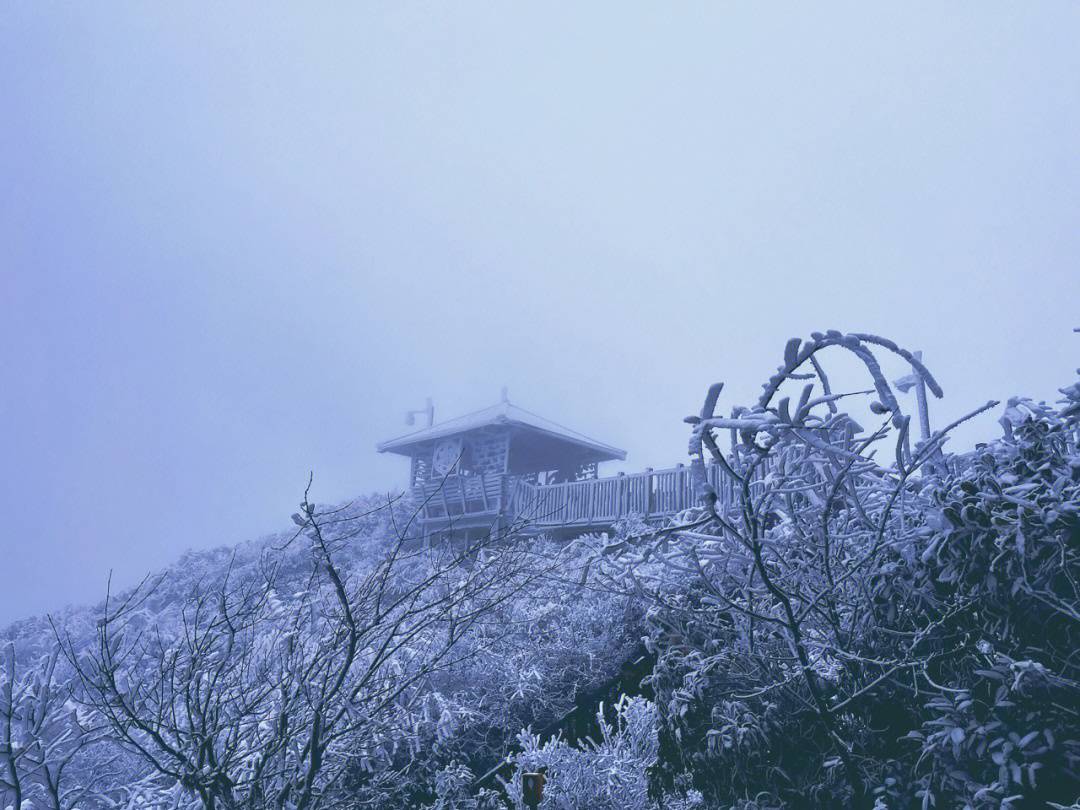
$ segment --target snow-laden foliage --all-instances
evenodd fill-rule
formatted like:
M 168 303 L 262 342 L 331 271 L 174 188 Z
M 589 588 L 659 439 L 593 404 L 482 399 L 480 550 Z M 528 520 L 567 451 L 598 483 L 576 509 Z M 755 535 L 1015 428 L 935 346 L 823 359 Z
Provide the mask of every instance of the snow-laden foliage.
M 531 772 L 543 772 L 547 780 L 542 807 L 552 810 L 643 810 L 657 806 L 650 795 L 648 774 L 656 765 L 658 750 L 656 705 L 644 698 L 624 696 L 607 712 L 602 704 L 597 712 L 598 736 L 572 745 L 560 737 L 543 741 L 528 728 L 519 735 L 521 752 L 512 758 L 515 769 L 506 791 L 516 809 L 526 807 L 520 800 L 522 775 Z M 673 810 L 687 810 L 705 807 L 700 794 L 692 789 L 682 797 L 667 796 L 664 806 Z
M 48 623 L 24 621 L 6 631 L 20 680 L 50 661 L 55 696 L 47 719 L 60 729 L 65 743 L 50 749 L 64 765 L 62 789 L 82 807 L 197 807 L 231 801 L 248 807 L 264 801 L 269 786 L 296 796 L 295 777 L 309 764 L 313 712 L 347 708 L 332 734 L 325 732 L 312 797 L 338 807 L 415 806 L 438 798 L 438 774 L 463 763 L 480 773 L 502 758 L 520 728 L 531 723 L 541 728 L 572 707 L 577 696 L 612 676 L 641 636 L 643 611 L 632 599 L 597 591 L 583 554 L 540 538 L 497 537 L 482 550 L 399 542 L 413 514 L 408 502 L 365 499 L 341 507 L 298 512 L 299 530 L 228 550 L 193 553 L 131 593 L 117 594 L 94 610 L 67 609 Z M 362 625 L 349 686 L 371 674 L 346 700 L 324 701 L 312 690 L 340 666 L 350 631 L 326 563 L 328 558 L 346 590 L 348 605 Z M 20 793 L 37 803 L 37 766 Z M 369 609 L 382 596 L 383 613 Z M 67 655 L 58 655 L 57 634 Z M 418 597 L 404 606 L 405 593 Z
M 455 711 L 445 704 L 431 719 L 431 683 L 469 653 L 464 638 L 488 621 L 498 606 L 519 596 L 549 566 L 538 566 L 516 537 L 500 537 L 464 548 L 452 543 L 427 544 L 403 531 L 368 539 L 368 553 L 347 571 L 336 560 L 342 546 L 360 540 L 352 517 L 339 510 L 318 510 L 306 500 L 294 518 L 299 530 L 295 539 L 310 552 L 312 563 L 305 586 L 292 594 L 282 591 L 274 561 L 260 579 L 234 581 L 228 572 L 210 588 L 198 583 L 181 610 L 178 624 L 148 629 L 138 607 L 154 591 L 139 589 L 104 608 L 94 644 L 82 652 L 69 642 L 63 650 L 79 676 L 82 699 L 120 748 L 139 759 L 165 789 L 178 782 L 195 805 L 207 808 L 276 808 L 290 810 L 334 806 L 342 784 L 365 785 L 376 771 L 406 772 L 422 767 L 435 752 L 424 735 L 432 720 L 440 743 L 454 735 Z
M 908 425 L 871 349 L 895 350 L 936 388 L 914 358 L 881 338 L 831 333 L 789 343 L 783 363 L 754 408 L 735 408 L 729 418 L 713 415 L 721 387 L 713 387 L 695 424 L 690 456 L 699 474 L 708 456 L 735 480 L 736 499 L 719 503 L 700 474 L 705 507 L 685 520 L 694 528 L 656 535 L 625 547 L 606 561 L 611 581 L 650 600 L 651 641 L 661 654 L 653 675 L 660 720 L 654 791 L 671 789 L 688 775 L 712 806 L 805 807 L 1042 807 L 1048 801 L 1071 802 L 1080 792 L 1077 777 L 1080 689 L 1077 667 L 1080 558 L 1080 459 L 1076 451 L 1078 387 L 1069 387 L 1061 410 L 1014 399 L 1005 412 L 1006 437 L 962 458 L 941 453 L 947 429 L 910 448 Z M 863 435 L 851 436 L 817 355 L 832 346 L 849 350 L 865 363 L 881 424 Z M 805 385 L 797 401 L 781 395 L 793 380 Z M 731 431 L 732 447 L 722 453 L 716 430 Z

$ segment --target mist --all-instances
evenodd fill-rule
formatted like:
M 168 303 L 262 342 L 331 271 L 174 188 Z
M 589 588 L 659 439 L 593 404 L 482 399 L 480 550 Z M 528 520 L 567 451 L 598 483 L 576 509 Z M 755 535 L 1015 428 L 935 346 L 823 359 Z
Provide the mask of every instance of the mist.
M 406 432 L 405 413 L 433 397 L 437 421 L 493 404 L 505 385 L 513 403 L 629 452 L 605 471 L 661 468 L 685 461 L 688 425 L 712 382 L 726 381 L 721 408 L 750 401 L 781 360 L 785 339 L 831 328 L 879 333 L 923 354 L 946 394 L 930 406 L 935 427 L 989 400 L 1020 394 L 1053 400 L 1077 367 L 1080 287 L 1080 9 L 1075 5 L 737 5 L 684 7 L 681 13 L 617 4 L 334 5 L 7 4 L 0 7 L 0 469 L 5 502 L 0 623 L 102 598 L 109 572 L 121 587 L 195 549 L 235 543 L 286 527 L 312 473 L 313 497 L 326 504 L 406 486 L 408 463 L 375 452 L 375 443 Z M 952 440 L 956 450 L 1000 434 L 997 409 L 964 426 Z

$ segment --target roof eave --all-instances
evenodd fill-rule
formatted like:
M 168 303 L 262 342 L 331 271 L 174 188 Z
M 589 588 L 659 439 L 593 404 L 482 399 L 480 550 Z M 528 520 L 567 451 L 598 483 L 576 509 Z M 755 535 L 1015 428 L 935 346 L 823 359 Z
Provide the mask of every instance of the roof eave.
M 575 445 L 605 457 L 601 461 L 625 460 L 627 454 L 625 450 L 595 442 L 586 442 L 523 422 L 503 417 L 497 423 L 521 427 L 566 443 Z M 380 453 L 389 452 L 407 456 L 411 447 L 430 441 L 434 441 L 443 438 L 442 434 L 432 436 L 419 436 L 414 439 L 407 437 L 401 437 L 377 444 L 375 449 Z

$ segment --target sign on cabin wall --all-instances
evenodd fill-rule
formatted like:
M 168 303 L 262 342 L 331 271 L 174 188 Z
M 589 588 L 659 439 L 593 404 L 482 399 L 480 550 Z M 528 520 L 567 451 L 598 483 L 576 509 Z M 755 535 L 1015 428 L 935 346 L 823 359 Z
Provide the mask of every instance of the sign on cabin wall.
M 432 464 L 434 472 L 438 475 L 445 475 L 450 473 L 457 465 L 462 455 L 463 446 L 461 438 L 443 440 L 435 446 L 433 454 Z
M 505 472 L 508 443 L 508 432 L 504 429 L 483 431 L 476 434 L 446 438 L 434 443 L 419 447 L 414 453 L 414 483 L 453 474 L 501 474 Z

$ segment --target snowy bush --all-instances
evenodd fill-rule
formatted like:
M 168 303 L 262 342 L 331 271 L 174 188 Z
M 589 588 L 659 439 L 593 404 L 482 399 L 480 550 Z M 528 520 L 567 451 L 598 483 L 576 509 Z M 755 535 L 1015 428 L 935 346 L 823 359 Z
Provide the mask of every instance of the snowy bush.
M 620 549 L 605 562 L 609 577 L 650 599 L 650 638 L 660 655 L 653 676 L 659 723 L 654 788 L 670 789 L 687 773 L 713 807 L 1043 807 L 1050 801 L 1068 804 L 1080 793 L 1077 778 L 1080 690 L 1075 654 L 1080 603 L 1080 457 L 1076 451 L 1080 386 L 1067 387 L 1061 409 L 1014 399 L 1005 411 L 1006 437 L 962 458 L 941 453 L 947 429 L 911 449 L 907 423 L 871 349 L 895 351 L 936 389 L 927 371 L 903 350 L 875 336 L 830 333 L 789 343 L 783 363 L 754 408 L 735 408 L 729 418 L 713 415 L 720 388 L 714 386 L 695 425 L 690 454 L 699 474 L 708 455 L 737 481 L 735 503 L 717 501 L 700 473 L 705 505 L 691 527 Z M 833 431 L 845 423 L 817 355 L 832 347 L 847 349 L 866 365 L 881 424 L 862 437 Z M 783 395 L 787 385 L 810 380 L 796 400 Z M 731 433 L 731 451 L 720 452 L 717 430 Z
M 560 738 L 544 741 L 527 729 L 518 736 L 522 751 L 513 758 L 515 771 L 507 789 L 517 808 L 524 808 L 520 801 L 522 773 L 543 771 L 547 779 L 541 808 L 548 810 L 643 810 L 657 806 L 650 796 L 648 774 L 656 762 L 658 749 L 656 705 L 644 698 L 623 696 L 611 709 L 611 718 L 601 705 L 596 718 L 600 729 L 598 740 L 586 739 L 573 746 Z M 668 797 L 663 806 L 674 809 L 704 807 L 695 791 L 680 799 Z

